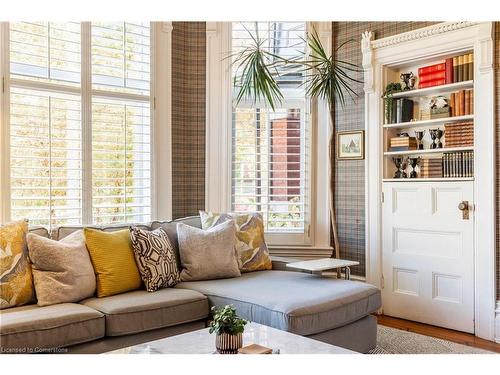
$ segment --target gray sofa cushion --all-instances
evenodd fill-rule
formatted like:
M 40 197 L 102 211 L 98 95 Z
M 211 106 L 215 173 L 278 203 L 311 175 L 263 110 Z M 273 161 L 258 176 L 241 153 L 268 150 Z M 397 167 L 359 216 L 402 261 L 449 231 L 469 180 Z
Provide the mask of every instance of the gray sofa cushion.
M 86 306 L 72 303 L 65 303 L 55 305 L 40 307 L 36 305 L 29 305 L 2 310 L 0 314 L 0 341 L 3 352 L 8 352 L 7 349 L 17 352 L 22 352 L 27 348 L 40 350 L 67 346 L 97 339 L 103 337 L 105 333 L 105 322 L 103 314 Z
M 60 240 L 75 232 L 84 228 L 88 228 L 105 231 L 106 232 L 111 232 L 120 230 L 127 229 L 131 226 L 137 227 L 141 229 L 150 230 L 150 226 L 147 224 L 135 224 L 130 223 L 130 224 L 107 225 L 99 226 L 85 226 L 81 225 L 69 226 L 60 226 L 53 230 L 51 238 L 55 240 Z
M 87 299 L 80 303 L 106 314 L 106 336 L 117 336 L 135 333 L 194 321 L 206 318 L 209 311 L 207 298 L 197 291 L 168 288 L 164 288 L 152 293 L 142 290 L 133 291 L 108 297 Z
M 244 274 L 239 278 L 204 281 L 183 282 L 176 285 L 176 288 L 196 290 L 207 296 L 211 305 L 222 306 L 228 304 L 233 304 L 241 316 L 254 322 L 302 335 L 312 335 L 351 323 L 377 310 L 381 305 L 381 297 L 379 289 L 369 284 L 359 282 L 328 278 L 296 272 L 278 271 L 261 271 Z

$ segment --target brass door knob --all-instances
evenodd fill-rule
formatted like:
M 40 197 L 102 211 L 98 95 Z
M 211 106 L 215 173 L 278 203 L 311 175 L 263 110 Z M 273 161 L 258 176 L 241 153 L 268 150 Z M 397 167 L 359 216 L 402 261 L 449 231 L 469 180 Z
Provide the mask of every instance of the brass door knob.
M 458 208 L 458 209 L 462 211 L 462 216 L 463 220 L 468 220 L 469 218 L 469 202 L 467 201 L 463 201 L 459 203 Z

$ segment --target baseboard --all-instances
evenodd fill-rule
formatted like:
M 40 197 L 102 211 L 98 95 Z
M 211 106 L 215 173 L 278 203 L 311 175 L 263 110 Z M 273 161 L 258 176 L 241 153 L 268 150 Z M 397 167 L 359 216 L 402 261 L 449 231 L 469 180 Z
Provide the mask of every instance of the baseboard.
M 495 317 L 495 342 L 500 344 L 500 300 L 496 302 Z

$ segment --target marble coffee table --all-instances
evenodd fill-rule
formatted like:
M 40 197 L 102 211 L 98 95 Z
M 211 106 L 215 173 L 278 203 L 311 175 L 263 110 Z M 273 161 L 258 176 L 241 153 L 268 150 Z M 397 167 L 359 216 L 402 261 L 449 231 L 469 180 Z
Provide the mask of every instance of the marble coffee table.
M 359 354 L 352 351 L 315 340 L 255 323 L 248 323 L 245 328 L 243 339 L 243 346 L 254 343 L 271 348 L 275 351 L 279 350 L 279 354 Z M 209 333 L 207 328 L 179 335 L 153 341 L 117 350 L 109 352 L 109 354 L 213 354 L 215 351 L 215 336 Z

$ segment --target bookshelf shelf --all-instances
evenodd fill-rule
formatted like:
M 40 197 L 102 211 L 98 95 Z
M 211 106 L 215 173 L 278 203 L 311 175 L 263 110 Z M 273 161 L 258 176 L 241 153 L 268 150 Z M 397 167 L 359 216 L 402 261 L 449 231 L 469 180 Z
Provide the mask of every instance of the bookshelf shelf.
M 435 125 L 445 123 L 457 122 L 470 120 L 474 120 L 474 115 L 465 115 L 463 116 L 459 116 L 442 118 L 436 119 L 426 120 L 422 120 L 407 122 L 391 124 L 387 124 L 383 125 L 383 128 L 389 128 L 387 129 L 394 128 L 399 129 L 408 128 L 412 128 L 425 127 L 431 125 Z
M 421 89 L 417 89 L 413 90 L 394 93 L 392 97 L 395 99 L 398 98 L 415 98 L 422 97 L 439 95 L 465 89 L 472 89 L 474 85 L 474 80 L 468 80 L 470 81 L 465 81 L 449 84 L 437 86 Z
M 470 146 L 472 147 L 457 147 L 451 148 L 429 149 L 420 150 L 398 151 L 394 151 L 384 152 L 384 156 L 408 155 L 419 155 L 436 154 L 440 154 L 448 152 L 452 152 L 473 151 L 474 147 Z
M 474 177 L 451 178 L 446 178 L 441 178 L 389 178 L 385 178 L 384 177 L 383 182 L 448 182 L 469 181 L 473 181 Z

